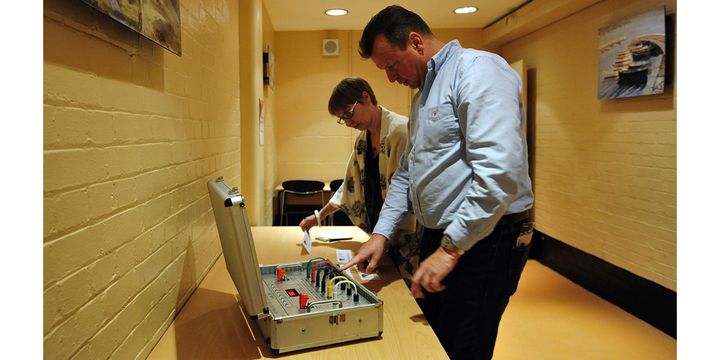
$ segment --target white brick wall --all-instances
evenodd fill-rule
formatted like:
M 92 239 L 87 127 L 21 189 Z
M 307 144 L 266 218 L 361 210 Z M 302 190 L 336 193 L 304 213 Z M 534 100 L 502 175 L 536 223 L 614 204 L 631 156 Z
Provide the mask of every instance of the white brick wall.
M 667 12 L 674 12 L 675 1 L 605 0 L 578 13 L 503 46 L 502 54 L 511 61 L 523 59 L 535 75 L 536 92 L 535 185 L 536 200 L 535 211 L 537 228 L 550 236 L 671 289 L 676 290 L 676 119 L 675 90 L 671 85 L 663 95 L 601 101 L 597 99 L 598 29 L 613 22 L 665 4 Z
M 234 183 L 239 183 L 240 163 L 237 4 L 233 1 L 181 1 L 183 56 L 179 57 L 127 29 L 84 4 L 54 0 L 45 2 L 44 129 L 44 357 L 58 360 L 71 357 L 87 359 L 145 357 L 181 305 L 221 252 L 207 195 L 206 181 L 221 174 Z

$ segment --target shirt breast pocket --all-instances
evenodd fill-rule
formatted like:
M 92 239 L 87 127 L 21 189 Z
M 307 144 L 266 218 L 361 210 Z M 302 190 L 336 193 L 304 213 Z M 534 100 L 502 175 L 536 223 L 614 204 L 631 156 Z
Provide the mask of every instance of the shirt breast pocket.
M 426 120 L 427 129 L 424 133 L 426 140 L 436 148 L 444 148 L 452 145 L 458 141 L 459 132 L 459 123 L 451 104 L 444 104 L 439 106 L 427 109 L 427 122 Z

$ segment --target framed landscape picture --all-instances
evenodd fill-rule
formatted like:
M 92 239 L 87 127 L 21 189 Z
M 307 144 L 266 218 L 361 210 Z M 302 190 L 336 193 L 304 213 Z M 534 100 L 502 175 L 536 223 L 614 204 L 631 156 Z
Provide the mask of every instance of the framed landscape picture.
M 636 16 L 613 23 L 599 30 L 599 54 L 598 99 L 611 99 L 664 93 L 665 82 L 666 39 L 665 18 L 665 7 L 660 7 Z
M 179 0 L 82 0 L 82 1 L 162 46 L 176 54 L 181 56 L 181 32 Z

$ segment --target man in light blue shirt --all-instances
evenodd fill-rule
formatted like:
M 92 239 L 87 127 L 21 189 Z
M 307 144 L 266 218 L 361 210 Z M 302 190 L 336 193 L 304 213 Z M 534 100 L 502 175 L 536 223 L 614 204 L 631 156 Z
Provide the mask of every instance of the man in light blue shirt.
M 418 15 L 398 6 L 389 6 L 373 17 L 365 28 L 360 43 L 361 56 L 372 59 L 376 66 L 386 72 L 389 80 L 420 90 L 413 98 L 409 122 L 409 142 L 403 158 L 390 183 L 390 188 L 372 236 L 344 268 L 357 264 L 361 271 L 374 272 L 391 236 L 406 215 L 413 212 L 417 218 L 421 263 L 413 278 L 412 290 L 429 322 L 451 358 L 491 359 L 501 315 L 516 287 L 527 256 L 528 246 L 517 246 L 516 242 L 527 219 L 534 200 L 528 171 L 527 146 L 523 130 L 524 124 L 521 80 L 504 59 L 492 53 L 464 48 L 455 40 L 445 44 L 434 36 L 427 25 Z

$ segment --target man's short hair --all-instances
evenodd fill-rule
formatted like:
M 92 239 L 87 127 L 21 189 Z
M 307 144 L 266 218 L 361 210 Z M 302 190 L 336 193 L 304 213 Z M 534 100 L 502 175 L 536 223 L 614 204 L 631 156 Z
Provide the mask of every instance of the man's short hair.
M 406 49 L 408 36 L 410 32 L 416 32 L 425 35 L 432 35 L 430 28 L 420 16 L 415 13 L 397 5 L 392 5 L 385 8 L 375 15 L 368 23 L 364 29 L 362 36 L 359 42 L 359 52 L 362 57 L 366 59 L 371 57 L 375 40 L 378 35 L 382 35 L 394 46 L 401 49 Z
M 328 105 L 328 111 L 334 116 L 336 111 L 344 112 L 348 105 L 352 105 L 354 102 L 362 100 L 362 93 L 367 92 L 373 105 L 377 105 L 376 97 L 368 82 L 361 78 L 345 78 L 335 87 L 329 100 Z

